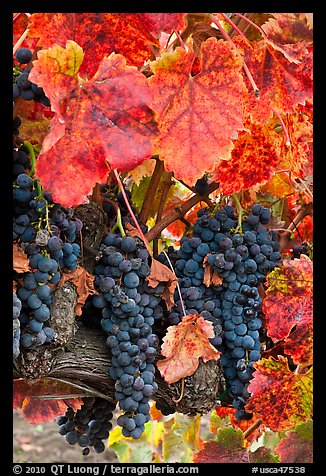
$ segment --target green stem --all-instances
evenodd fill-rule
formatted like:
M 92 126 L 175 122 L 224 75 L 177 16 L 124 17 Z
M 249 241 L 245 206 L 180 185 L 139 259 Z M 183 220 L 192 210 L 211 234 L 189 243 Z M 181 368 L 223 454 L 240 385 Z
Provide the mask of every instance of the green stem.
M 112 229 L 112 231 L 113 233 L 115 229 L 118 228 L 122 237 L 125 237 L 126 235 L 126 234 L 123 227 L 121 219 L 121 212 L 119 206 L 117 209 L 117 219 L 116 223 Z
M 242 231 L 242 217 L 245 210 L 242 206 L 241 204 L 238 196 L 237 193 L 233 193 L 232 196 L 233 199 L 236 205 L 238 212 L 238 224 L 237 231 L 243 232 Z
M 35 173 L 36 160 L 35 153 L 34 149 L 32 145 L 29 141 L 24 141 L 24 143 L 23 144 L 26 149 L 28 149 L 30 156 L 31 161 L 31 165 L 30 176 L 33 176 Z

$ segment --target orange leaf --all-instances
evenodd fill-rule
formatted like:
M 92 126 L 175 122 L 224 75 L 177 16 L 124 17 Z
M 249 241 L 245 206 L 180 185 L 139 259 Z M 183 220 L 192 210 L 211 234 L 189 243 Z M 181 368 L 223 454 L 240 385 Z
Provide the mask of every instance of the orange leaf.
M 188 53 L 183 48 L 178 48 L 173 52 L 166 53 L 150 65 L 154 73 L 148 80 L 154 96 L 152 106 L 158 113 L 158 118 L 160 125 L 160 133 L 157 144 L 160 156 L 164 161 L 166 171 L 173 172 L 175 177 L 183 180 L 190 185 L 194 185 L 196 181 L 206 172 L 212 171 L 217 161 L 222 157 L 229 157 L 232 147 L 231 138 L 236 136 L 238 130 L 243 130 L 243 115 L 242 102 L 246 89 L 241 72 L 242 62 L 227 41 L 210 38 L 202 44 L 200 72 L 194 76 L 190 75 L 195 57 L 195 53 L 190 49 Z
M 214 337 L 213 323 L 205 320 L 198 315 L 193 315 L 183 316 L 182 320 L 178 325 L 168 327 L 167 333 L 163 339 L 163 344 L 161 348 L 161 352 L 165 359 L 157 361 L 157 366 L 161 374 L 168 384 L 178 381 L 180 379 L 193 374 L 196 370 L 198 366 L 200 357 L 205 363 L 209 360 L 218 360 L 221 353 L 214 348 L 208 339 Z
M 31 271 L 31 270 L 28 257 L 22 249 L 17 243 L 13 243 L 13 269 L 18 273 L 23 273 Z
M 253 412 L 264 421 L 262 422 L 273 431 L 281 431 L 293 428 L 297 424 L 306 421 L 306 419 L 311 417 L 312 409 L 312 371 L 310 370 L 304 374 L 297 374 L 289 370 L 287 359 L 279 355 L 277 360 L 272 357 L 268 359 L 262 359 L 254 364 L 255 370 L 253 379 L 249 382 L 248 391 L 251 395 L 245 408 L 249 412 Z
M 63 286 L 65 282 L 69 281 L 73 283 L 76 287 L 76 291 L 78 295 L 78 298 L 75 311 L 76 315 L 80 316 L 82 312 L 82 308 L 88 296 L 94 294 L 98 294 L 94 287 L 94 276 L 87 271 L 83 268 L 79 266 L 75 270 L 67 271 L 63 273 L 60 281 L 57 286 L 59 288 Z
M 75 410 L 80 409 L 83 402 L 80 398 L 84 393 L 70 385 L 51 379 L 15 379 L 13 383 L 14 391 L 13 408 L 22 412 L 25 419 L 32 424 L 37 424 L 49 421 L 53 421 L 56 417 L 65 413 L 68 406 Z
M 83 81 L 78 74 L 84 55 L 81 47 L 72 41 L 67 41 L 66 48 L 56 45 L 49 49 L 38 52 L 38 57 L 30 74 L 30 80 L 43 88 L 51 103 L 51 108 L 56 114 L 52 120 L 49 134 L 45 137 L 36 167 L 36 173 L 45 189 L 51 190 L 53 198 L 65 206 L 71 206 L 87 202 L 95 183 L 104 183 L 110 169 L 117 169 L 121 172 L 131 170 L 153 154 L 151 140 L 156 133 L 157 127 L 153 112 L 148 106 L 151 100 L 151 94 L 144 75 L 139 72 L 136 67 L 128 66 L 124 57 L 113 53 L 108 57 L 104 57 L 92 79 Z M 55 168 L 56 174 L 50 172 Z

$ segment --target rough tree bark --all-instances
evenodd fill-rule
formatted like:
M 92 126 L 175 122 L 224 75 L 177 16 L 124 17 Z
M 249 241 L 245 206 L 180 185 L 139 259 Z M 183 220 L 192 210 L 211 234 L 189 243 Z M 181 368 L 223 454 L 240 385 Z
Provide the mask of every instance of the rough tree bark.
M 111 357 L 110 352 L 106 344 L 106 334 L 99 329 L 86 327 L 78 321 L 74 311 L 78 296 L 74 284 L 68 281 L 59 289 L 54 292 L 51 308 L 51 326 L 55 332 L 55 339 L 51 344 L 37 348 L 31 352 L 23 352 L 14 363 L 13 378 L 23 378 L 34 379 L 48 377 L 64 380 L 84 388 L 86 393 L 99 392 L 108 399 L 114 401 L 114 382 L 109 376 L 108 372 Z M 176 411 L 189 415 L 202 414 L 206 413 L 219 404 L 219 396 L 225 389 L 224 377 L 219 362 L 213 361 L 204 362 L 200 360 L 198 368 L 193 375 L 173 384 L 169 385 L 165 382 L 157 370 L 156 379 L 159 388 L 153 398 L 163 407 L 169 409 L 172 413 Z M 88 271 L 92 272 L 97 261 L 99 245 L 105 230 L 106 222 L 104 213 L 95 203 L 77 207 L 76 216 L 84 222 L 82 239 L 83 249 L 83 265 Z

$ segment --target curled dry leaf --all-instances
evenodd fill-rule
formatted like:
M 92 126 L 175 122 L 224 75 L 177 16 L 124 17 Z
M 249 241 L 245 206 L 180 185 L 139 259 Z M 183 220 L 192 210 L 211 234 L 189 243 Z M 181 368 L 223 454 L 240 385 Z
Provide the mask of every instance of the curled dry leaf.
M 150 274 L 146 279 L 150 287 L 156 287 L 160 283 L 166 283 L 162 296 L 165 302 L 169 311 L 173 307 L 174 303 L 174 292 L 178 283 L 178 279 L 174 273 L 166 266 L 158 261 L 154 259 L 152 259 Z
M 58 288 L 62 287 L 65 282 L 68 281 L 72 282 L 76 287 L 76 290 L 78 295 L 78 299 L 75 311 L 76 315 L 80 316 L 82 312 L 82 308 L 88 296 L 94 294 L 98 294 L 94 287 L 94 276 L 87 271 L 83 267 L 78 266 L 75 270 L 71 271 L 67 271 L 63 274 L 59 283 L 58 284 Z
M 23 273 L 31 271 L 30 265 L 29 264 L 29 260 L 27 256 L 20 246 L 16 243 L 14 243 L 13 246 L 13 266 L 14 270 L 18 273 Z

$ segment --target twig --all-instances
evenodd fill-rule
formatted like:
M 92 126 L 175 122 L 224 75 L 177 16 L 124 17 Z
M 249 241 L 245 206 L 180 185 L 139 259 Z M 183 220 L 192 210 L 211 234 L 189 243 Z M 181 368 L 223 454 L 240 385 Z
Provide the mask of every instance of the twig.
M 131 207 L 123 185 L 118 172 L 115 168 L 113 171 L 124 199 L 127 207 L 136 227 L 140 235 L 141 239 L 142 239 L 147 250 L 152 257 L 152 251 L 150 247 L 149 243 L 146 238 L 142 231 L 140 226 L 137 220 Z
M 163 172 L 164 170 L 164 166 L 163 161 L 157 159 L 155 167 L 150 183 L 146 192 L 143 204 L 139 216 L 141 222 L 146 223 L 149 215 L 150 209 L 152 205 L 155 194 Z
M 168 173 L 166 179 L 163 183 L 163 188 L 158 208 L 156 220 L 156 223 L 159 222 L 162 217 L 164 207 L 169 190 L 172 184 L 171 177 L 172 179 L 172 173 Z
M 177 400 L 173 396 L 172 399 L 175 403 L 179 403 L 183 397 L 184 393 L 184 389 L 185 385 L 184 378 L 182 378 L 181 381 L 181 391 L 180 395 Z
M 191 197 L 181 205 L 177 207 L 175 207 L 157 223 L 155 224 L 153 228 L 149 230 L 147 234 L 145 235 L 148 241 L 152 241 L 156 237 L 170 224 L 184 216 L 187 211 L 188 211 L 201 201 L 202 201 L 202 197 L 198 196 L 199 195 L 195 195 Z M 213 182 L 209 186 L 209 194 L 218 189 L 219 187 L 219 183 Z
M 246 40 L 248 41 L 247 37 L 244 34 L 237 26 L 225 13 L 221 13 L 221 14 L 226 22 L 228 22 L 233 29 L 241 36 Z
M 252 433 L 262 424 L 262 420 L 260 419 L 258 419 L 243 433 L 243 436 L 245 439 Z

